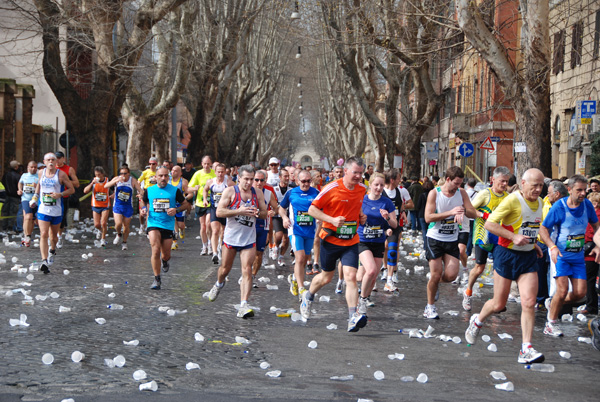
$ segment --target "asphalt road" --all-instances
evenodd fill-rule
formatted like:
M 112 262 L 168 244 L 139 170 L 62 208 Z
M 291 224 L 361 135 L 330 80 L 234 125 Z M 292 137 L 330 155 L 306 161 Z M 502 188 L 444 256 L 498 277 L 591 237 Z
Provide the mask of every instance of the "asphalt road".
M 598 401 L 597 382 L 600 377 L 600 354 L 587 344 L 578 341 L 578 337 L 590 337 L 585 324 L 576 320 L 562 325 L 565 337 L 557 340 L 542 334 L 545 312 L 537 313 L 533 344 L 556 369 L 553 373 L 533 372 L 516 363 L 520 342 L 520 307 L 515 303 L 508 304 L 508 311 L 489 319 L 480 334 L 489 335 L 499 351 L 487 351 L 489 344 L 481 340 L 469 347 L 463 338 L 470 314 L 463 311 L 456 285 L 442 284 L 437 305 L 441 320 L 426 320 L 421 316 L 425 303 L 426 270 L 415 274 L 414 265 L 427 266 L 424 260 L 402 262 L 411 274 L 400 274 L 399 294 L 374 293 L 375 307 L 369 309 L 369 324 L 357 333 L 346 333 L 347 310 L 343 295 L 335 295 L 333 283 L 325 287 L 317 297 L 330 296 L 330 301 L 313 303 L 314 315 L 306 324 L 272 314 L 269 308 L 298 309 L 297 299 L 288 293 L 287 277 L 292 259 L 286 258 L 287 266 L 261 270 L 258 277 L 267 279 L 279 290 L 268 290 L 264 281 L 252 293 L 250 304 L 261 309 L 252 320 L 237 319 L 234 305 L 239 303 L 239 260 L 235 264 L 228 283 L 214 304 L 203 297 L 215 281 L 217 266 L 201 254 L 197 222 L 188 222 L 187 237 L 180 250 L 174 251 L 170 271 L 163 276 L 163 290 L 150 291 L 152 276 L 149 262 L 150 250 L 145 236 L 131 237 L 128 252 L 112 245 L 112 234 L 106 249 L 94 248 L 94 236 L 89 230 L 75 234 L 78 244 L 68 242 L 58 254 L 50 276 L 37 272 L 19 273 L 13 270 L 12 256 L 26 267 L 39 259 L 39 248 L 0 247 L 8 262 L 0 266 L 0 350 L 0 401 L 59 401 L 69 398 L 79 401 L 193 401 L 268 400 L 355 401 L 362 398 L 378 401 L 532 400 L 541 401 Z M 433 335 L 460 337 L 462 343 L 445 342 L 437 338 L 409 338 L 407 328 L 426 330 L 429 324 L 435 329 Z M 141 392 L 131 374 L 141 368 L 158 384 L 158 392 Z M 497 390 L 490 371 L 502 371 L 514 385 L 514 393 Z M 475 312 L 491 294 L 492 287 L 483 286 L 480 297 L 473 300 Z M 121 354 L 126 358 L 124 367 L 109 368 L 104 361 Z M 5 294 L 18 287 L 30 292 L 34 305 L 23 305 L 23 293 Z M 26 313 L 29 327 L 9 326 L 9 319 L 17 318 Z M 401 381 L 402 376 L 416 377 L 422 372 L 428 376 L 427 383 Z M 86 355 L 81 363 L 72 362 L 70 356 L 77 349 Z M 43 365 L 42 354 L 51 353 L 55 359 L 52 365 Z M 281 376 L 275 379 L 265 375 L 268 370 L 281 370 Z M 36 301 L 36 296 L 46 296 L 55 291 L 60 297 Z M 177 311 L 174 317 L 158 309 L 165 306 Z M 389 360 L 388 354 L 404 354 L 404 360 Z M 497 336 L 503 332 L 512 335 L 515 340 L 502 340 Z M 354 376 L 348 381 L 331 380 L 331 376 Z M 560 357 L 558 351 L 568 351 L 573 355 L 569 360 Z M 123 304 L 123 310 L 107 309 L 107 304 Z M 201 369 L 186 370 L 187 362 L 197 363 Z M 236 344 L 236 337 L 245 337 L 250 344 Z M 138 346 L 125 346 L 123 342 L 139 339 Z M 383 371 L 385 379 L 377 381 L 374 372 Z M 205 336 L 204 342 L 195 341 L 195 332 Z M 306 346 L 314 339 L 319 344 L 315 350 Z M 259 366 L 266 361 L 272 366 L 266 371 Z M 94 319 L 103 317 L 107 322 L 100 326 Z M 90 252 L 94 255 L 84 261 L 81 254 Z M 70 312 L 59 312 L 60 306 L 71 308 Z M 335 330 L 326 329 L 332 323 L 339 327 Z

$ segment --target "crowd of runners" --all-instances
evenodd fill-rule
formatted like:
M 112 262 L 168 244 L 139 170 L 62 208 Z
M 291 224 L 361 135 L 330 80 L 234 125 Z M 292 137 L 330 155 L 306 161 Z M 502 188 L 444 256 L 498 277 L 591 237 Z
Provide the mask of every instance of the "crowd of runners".
M 350 157 L 329 172 L 309 168 L 281 167 L 278 158 L 270 158 L 267 171 L 251 165 L 229 168 L 205 155 L 197 171 L 187 162 L 184 167 L 150 158 L 148 168 L 136 179 L 125 164 L 111 180 L 101 166 L 94 169 L 94 177 L 82 191 L 90 194 L 94 224 L 101 247 L 108 245 L 108 220 L 111 209 L 116 229 L 112 243 L 126 250 L 133 214 L 139 212 L 140 234 L 147 235 L 151 248 L 152 290 L 161 290 L 161 274 L 169 272 L 171 252 L 183 246 L 177 240 L 185 238 L 186 219 L 199 219 L 202 247 L 199 253 L 218 265 L 217 279 L 207 296 L 213 303 L 223 290 L 237 254 L 241 264 L 239 318 L 251 318 L 255 313 L 248 303 L 258 270 L 271 261 L 285 268 L 288 252 L 293 260 L 288 277 L 290 294 L 297 297 L 302 318 L 309 321 L 315 294 L 338 276 L 335 292 L 344 293 L 348 309 L 348 332 L 357 332 L 367 324 L 368 308 L 373 306 L 370 296 L 377 288 L 378 275 L 385 281 L 383 292 L 397 292 L 397 274 L 403 230 L 421 230 L 429 271 L 423 316 L 427 319 L 439 319 L 436 307 L 440 284 L 464 281 L 463 310 L 473 310 L 473 287 L 489 262 L 493 263 L 493 296 L 472 316 L 464 338 L 472 345 L 489 316 L 504 311 L 507 301 L 518 292 L 521 306 L 522 345 L 518 357 L 518 363 L 542 362 L 545 357 L 532 346 L 536 310 L 548 311 L 543 334 L 554 337 L 562 336 L 558 320 L 565 306 L 580 306 L 580 312 L 594 318 L 589 322 L 594 348 L 600 346 L 596 281 L 600 259 L 600 191 L 598 181 L 575 175 L 563 181 L 546 179 L 539 169 L 528 169 L 518 181 L 505 166 L 494 169 L 489 186 L 480 187 L 474 179 L 466 179 L 461 167 L 449 167 L 442 178 L 413 178 L 409 184 L 396 168 L 377 173 L 359 157 Z M 65 164 L 63 153 L 46 153 L 42 164 L 30 162 L 17 184 L 23 215 L 23 245 L 29 248 L 35 219 L 40 231 L 41 271 L 48 275 L 63 241 L 69 198 L 81 184 L 73 168 Z

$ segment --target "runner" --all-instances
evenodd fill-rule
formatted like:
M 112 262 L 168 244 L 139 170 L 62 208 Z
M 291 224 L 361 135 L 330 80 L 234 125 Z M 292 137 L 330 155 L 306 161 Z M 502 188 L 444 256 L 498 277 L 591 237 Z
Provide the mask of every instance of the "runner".
M 94 179 L 84 188 L 83 192 L 86 194 L 92 191 L 92 206 L 94 226 L 100 232 L 101 236 L 100 242 L 102 247 L 106 247 L 107 243 L 105 238 L 108 230 L 108 219 L 110 211 L 110 201 L 109 190 L 104 187 L 108 182 L 104 169 L 100 166 L 96 166 L 94 169 Z
M 280 169 L 279 171 L 280 162 L 276 157 L 272 157 L 269 161 L 269 170 L 267 174 L 268 174 L 267 181 L 266 183 L 273 187 L 277 186 L 279 184 L 280 180 Z
M 377 275 L 381 266 L 385 249 L 386 234 L 391 235 L 392 231 L 398 224 L 396 217 L 396 208 L 391 199 L 382 196 L 385 184 L 385 176 L 380 173 L 370 173 L 370 181 L 369 194 L 364 196 L 362 211 L 367 217 L 366 223 L 359 226 L 358 231 L 360 241 L 359 246 L 359 258 L 361 265 L 358 271 L 357 280 L 361 282 L 361 292 L 358 307 L 358 313 L 367 316 L 367 307 L 371 307 L 375 304 L 369 299 L 377 278 Z
M 65 156 L 63 152 L 59 151 L 55 153 L 56 159 L 56 168 L 64 172 L 68 177 L 70 179 L 75 191 L 75 189 L 79 188 L 80 184 L 78 177 L 77 177 L 75 169 L 69 165 L 65 164 Z M 58 234 L 58 241 L 56 245 L 58 249 L 62 248 L 64 239 L 63 238 L 63 230 L 68 224 L 67 220 L 69 205 L 68 199 L 64 199 L 62 203 L 63 209 L 63 215 Z
M 150 157 L 149 160 L 149 168 L 143 171 L 138 180 L 142 189 L 145 190 L 155 185 L 157 181 L 155 176 L 157 171 L 158 163 L 158 159 L 155 157 Z M 140 226 L 139 230 L 139 234 L 142 235 L 145 233 L 146 223 L 146 215 L 142 215 L 140 212 L 139 217 Z M 142 193 L 138 193 L 138 197 L 142 197 Z M 141 203 L 139 207 L 141 213 Z
M 339 258 L 343 266 L 344 277 L 346 282 L 346 299 L 349 313 L 348 332 L 355 332 L 366 325 L 367 321 L 366 316 L 357 314 L 358 300 L 358 290 L 356 280 L 356 275 L 358 267 L 358 245 L 359 239 L 357 233 L 358 225 L 366 223 L 366 217 L 361 210 L 363 199 L 367 188 L 361 183 L 364 166 L 363 160 L 358 157 L 351 157 L 346 162 L 344 170 L 344 177 L 326 186 L 313 202 L 309 209 L 309 214 L 314 218 L 323 221 L 323 227 L 320 232 L 321 244 L 321 264 L 322 272 L 314 277 L 308 290 L 302 296 L 300 310 L 304 319 L 308 319 L 311 313 L 310 308 L 315 294 L 333 278 L 336 266 L 336 262 Z
M 176 214 L 175 219 L 176 220 L 175 227 L 175 233 L 172 245 L 172 250 L 178 250 L 178 244 L 177 239 L 185 239 L 185 222 L 186 210 L 181 211 Z M 178 165 L 174 165 L 171 170 L 171 178 L 169 183 L 177 188 L 184 194 L 186 194 L 188 186 L 188 181 L 182 177 L 182 168 Z M 175 205 L 178 209 L 179 204 Z
M 252 286 L 252 266 L 256 253 L 256 233 L 255 224 L 257 218 L 265 219 L 268 215 L 262 192 L 256 192 L 252 186 L 255 174 L 254 168 L 250 165 L 244 165 L 239 168 L 239 184 L 225 189 L 217 207 L 217 217 L 227 218 L 227 223 L 225 227 L 223 242 L 224 246 L 222 253 L 223 259 L 218 271 L 217 281 L 210 291 L 208 297 L 211 302 L 216 300 L 225 283 L 225 279 L 231 270 L 235 256 L 239 252 L 241 261 L 242 281 L 240 288 L 241 303 L 236 316 L 242 318 L 254 317 L 254 312 L 248 305 L 248 299 L 250 295 Z
M 252 274 L 254 280 L 263 262 L 264 251 L 268 243 L 269 225 L 270 220 L 275 214 L 278 209 L 278 204 L 274 192 L 269 189 L 265 186 L 267 176 L 267 172 L 263 170 L 257 170 L 254 177 L 253 187 L 256 192 L 262 192 L 265 204 L 268 210 L 267 217 L 266 219 L 256 218 L 256 255 L 253 263 Z M 257 288 L 257 283 L 253 280 L 253 286 Z
M 580 175 L 574 175 L 569 179 L 567 187 L 569 192 L 569 197 L 562 198 L 555 202 L 543 221 L 540 231 L 540 237 L 548 247 L 551 263 L 555 265 L 555 271 L 556 291 L 552 299 L 543 333 L 555 337 L 559 337 L 563 335 L 556 321 L 564 303 L 577 302 L 586 296 L 587 290 L 587 275 L 584 256 L 585 233 L 589 222 L 595 233 L 600 225 L 593 205 L 586 197 L 587 179 Z M 551 234 L 555 229 L 557 233 L 556 238 L 552 239 Z M 572 291 L 569 291 L 569 281 L 572 286 Z
M 151 261 L 154 276 L 154 280 L 151 286 L 152 290 L 160 290 L 162 285 L 161 276 L 161 267 L 163 272 L 168 272 L 170 268 L 171 249 L 173 236 L 173 230 L 175 226 L 175 217 L 176 213 L 187 209 L 187 201 L 180 189 L 168 183 L 169 179 L 169 169 L 165 167 L 161 167 L 156 170 L 155 176 L 158 184 L 145 190 L 141 201 L 141 214 L 148 217 L 147 222 L 148 226 L 147 233 L 152 250 Z
M 59 228 L 63 219 L 63 214 L 62 210 L 65 199 L 75 192 L 73 185 L 67 174 L 57 168 L 56 163 L 57 159 L 55 154 L 49 153 L 44 156 L 45 168 L 39 171 L 39 181 L 37 184 L 35 192 L 30 202 L 30 206 L 33 207 L 39 202 L 37 215 L 40 232 L 40 249 L 42 260 L 40 270 L 45 274 L 50 273 L 49 267 L 53 265 L 55 259 Z
M 311 204 L 318 195 L 318 190 L 310 186 L 311 180 L 310 173 L 306 171 L 301 171 L 298 179 L 300 186 L 289 190 L 285 195 L 279 206 L 279 213 L 282 218 L 282 224 L 284 228 L 288 229 L 289 237 L 295 257 L 294 272 L 287 277 L 290 284 L 290 293 L 295 296 L 302 295 L 305 291 L 304 285 L 305 273 L 305 268 L 311 252 L 315 235 L 315 229 L 314 218 L 308 214 Z
M 287 250 L 289 243 L 289 239 L 287 233 L 287 228 L 284 227 L 282 217 L 278 214 L 272 218 L 272 224 L 274 232 L 274 238 L 275 242 L 273 247 L 271 250 L 271 259 L 283 262 L 283 258 Z M 284 198 L 285 195 L 290 188 L 289 185 L 290 176 L 288 171 L 282 168 L 279 172 L 279 176 L 280 180 L 279 184 L 274 187 L 274 191 L 277 198 L 277 202 L 280 204 Z
M 122 242 L 122 250 L 128 250 L 127 242 L 130 231 L 131 219 L 134 211 L 133 206 L 133 189 L 137 191 L 138 195 L 143 192 L 137 180 L 131 175 L 128 167 L 122 166 L 120 169 L 119 176 L 115 177 L 105 185 L 106 190 L 114 186 L 115 190 L 113 213 L 116 235 L 113 244 L 117 245 Z
M 464 310 L 470 311 L 472 307 L 472 298 L 473 288 L 477 280 L 484 270 L 486 266 L 489 254 L 498 242 L 498 237 L 492 234 L 488 233 L 484 226 L 486 221 L 490 215 L 508 194 L 506 190 L 510 176 L 510 170 L 502 165 L 494 169 L 492 179 L 491 177 L 492 186 L 479 192 L 473 201 L 472 206 L 477 209 L 477 217 L 474 224 L 473 242 L 475 253 L 475 266 L 469 273 L 468 283 L 464 292 L 462 305 Z
M 315 234 L 313 245 L 313 251 L 312 262 L 309 257 L 308 263 L 306 267 L 306 273 L 309 275 L 317 275 L 320 271 L 319 261 L 320 259 L 320 238 Z M 322 177 L 320 172 L 316 169 L 310 171 L 311 177 L 311 186 L 316 189 L 320 192 L 322 190 L 321 183 Z M 322 227 L 322 221 L 317 220 L 315 229 L 316 233 L 319 233 Z
M 382 195 L 392 200 L 395 207 L 395 211 L 398 224 L 396 228 L 392 229 L 392 234 L 386 238 L 386 268 L 382 275 L 382 279 L 387 281 L 383 291 L 390 292 L 394 292 L 398 290 L 395 284 L 398 283 L 397 271 L 398 255 L 398 249 L 401 243 L 403 228 L 406 217 L 405 208 L 410 207 L 414 207 L 414 202 L 411 198 L 409 193 L 400 183 L 401 178 L 400 173 L 397 168 L 392 168 L 385 173 L 385 187 Z
M 527 364 L 544 361 L 544 355 L 533 348 L 531 343 L 534 326 L 534 309 L 538 285 L 536 260 L 543 255 L 536 243 L 542 216 L 542 202 L 539 198 L 544 182 L 544 176 L 539 169 L 529 169 L 523 175 L 520 188 L 505 198 L 488 217 L 484 226 L 487 231 L 499 237 L 498 244 L 493 250 L 494 262 L 494 297 L 485 303 L 480 313 L 472 315 L 469 326 L 465 333 L 465 339 L 470 344 L 474 344 L 485 320 L 491 315 L 501 311 L 505 308 L 510 290 L 511 283 L 514 279 L 519 287 L 522 308 L 521 317 L 522 345 L 518 358 L 518 363 Z
M 425 210 L 425 219 L 429 224 L 427 235 L 426 255 L 430 269 L 430 278 L 427 285 L 427 304 L 423 314 L 426 319 L 440 319 L 434 304 L 438 297 L 439 282 L 452 282 L 458 274 L 459 262 L 458 234 L 465 215 L 471 218 L 476 218 L 476 211 L 472 206 L 466 191 L 460 188 L 464 178 L 464 173 L 460 167 L 453 166 L 447 169 L 442 187 L 437 187 L 429 193 Z
M 217 206 L 224 191 L 228 187 L 234 186 L 235 184 L 232 180 L 225 175 L 226 169 L 225 164 L 217 164 L 215 170 L 216 177 L 207 181 L 203 189 L 203 199 L 210 199 L 210 222 L 211 230 L 212 262 L 217 265 L 221 259 L 221 241 L 224 227 L 226 223 L 226 219 L 217 217 L 216 212 Z
M 37 163 L 34 161 L 30 161 L 27 166 L 27 172 L 22 175 L 21 176 L 18 183 L 18 189 L 17 193 L 21 198 L 21 205 L 24 213 L 22 245 L 30 248 L 31 236 L 34 226 L 35 214 L 38 206 L 30 207 L 30 202 L 34 195 L 36 190 L 36 186 L 39 181 L 39 178 L 37 168 Z
M 203 188 L 209 180 L 216 177 L 215 171 L 211 169 L 212 161 L 210 156 L 207 155 L 202 158 L 202 168 L 195 173 L 188 185 L 188 191 L 197 191 L 196 204 L 195 211 L 200 223 L 200 234 L 202 242 L 202 248 L 201 255 L 208 255 L 212 245 L 209 238 L 210 214 L 210 199 L 204 197 L 204 193 Z

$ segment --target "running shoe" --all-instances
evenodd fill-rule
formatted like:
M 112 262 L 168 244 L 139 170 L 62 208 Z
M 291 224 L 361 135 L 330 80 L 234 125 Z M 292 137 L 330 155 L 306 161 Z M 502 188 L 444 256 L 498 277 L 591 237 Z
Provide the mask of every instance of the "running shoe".
M 463 292 L 463 297 L 462 306 L 465 311 L 471 311 L 472 308 L 471 297 L 466 294 L 466 291 Z
M 592 337 L 592 345 L 596 350 L 600 351 L 600 318 L 596 318 L 588 321 L 588 329 L 590 330 Z
M 218 264 L 219 262 L 219 258 L 217 254 L 213 254 L 212 258 L 212 262 L 215 264 Z
M 348 332 L 356 332 L 360 329 L 366 326 L 367 322 L 367 318 L 366 315 L 358 314 L 360 313 L 354 313 L 350 319 L 348 321 Z
M 209 292 L 208 297 L 209 301 L 213 302 L 214 301 L 216 300 L 219 294 L 223 287 L 223 286 L 220 287 L 215 284 L 211 289 Z
M 122 249 L 123 251 L 128 250 L 128 247 L 126 242 L 125 242 L 123 243 L 122 244 Z
M 365 298 L 359 297 L 359 299 L 357 309 L 358 314 L 367 316 L 366 315 L 367 313 L 367 299 Z
M 382 269 L 381 272 L 380 280 L 382 281 L 386 281 L 387 279 L 387 269 Z
M 122 236 L 118 235 L 116 235 L 113 241 L 113 245 L 118 245 L 122 240 Z
M 313 274 L 312 265 L 311 263 L 310 263 L 306 265 L 306 275 L 311 275 Z
M 298 284 L 296 280 L 293 276 L 293 274 L 289 274 L 288 277 L 288 282 L 290 285 L 290 290 L 289 288 L 290 293 L 294 296 L 298 296 Z
M 171 251 L 172 250 L 177 250 L 178 248 L 178 243 L 175 239 L 172 243 Z
M 161 281 L 160 281 L 155 278 L 151 286 L 151 289 L 154 290 L 160 290 L 161 288 Z
M 45 274 L 49 274 L 50 272 L 47 260 L 45 259 L 44 259 L 41 264 L 40 267 L 40 271 L 44 273 Z
M 300 312 L 303 318 L 306 320 L 310 318 L 311 311 L 310 310 L 312 302 L 312 301 L 308 300 L 307 296 L 308 292 L 304 292 L 302 295 L 302 300 L 300 306 Z
M 30 238 L 31 237 L 27 236 L 22 240 L 22 245 L 26 247 L 30 247 Z
M 307 290 L 303 287 L 299 287 L 298 292 L 298 296 L 299 302 L 302 302 L 302 296 L 306 291 Z
M 384 287 L 384 291 L 387 292 L 393 292 L 398 291 L 398 289 L 393 283 L 387 282 L 386 283 Z
M 267 255 L 267 253 L 263 253 L 262 263 L 262 267 L 263 266 L 269 265 L 269 259 Z
M 47 262 L 48 267 L 53 265 L 56 254 L 56 250 L 54 250 L 50 249 L 49 252 Z
M 270 257 L 272 260 L 276 260 L 278 258 L 279 252 L 279 248 L 277 247 L 272 247 L 270 251 Z
M 371 297 L 368 297 L 366 298 L 367 302 L 367 307 L 374 307 L 375 305 L 375 303 L 369 298 Z
M 143 235 L 145 231 L 144 232 L 144 227 L 142 226 L 141 225 L 138 231 L 138 234 L 141 235 Z
M 203 246 L 201 251 L 201 255 L 204 256 L 204 255 L 208 255 L 208 248 L 205 246 Z
M 98 241 L 101 237 L 101 233 L 97 228 L 96 230 L 96 238 Z
M 101 247 L 106 247 L 107 243 L 108 242 L 104 239 L 101 239 L 100 243 Z
M 481 326 L 478 326 L 475 322 L 475 320 L 478 316 L 478 314 L 475 314 L 471 316 L 469 326 L 465 332 L 465 340 L 466 340 L 468 344 L 474 345 L 476 343 L 478 335 L 481 329 Z
M 392 278 L 392 282 L 395 284 L 399 283 L 398 274 L 397 270 L 395 273 L 394 271 L 394 273 L 391 278 Z
M 165 272 L 165 273 L 169 271 L 170 267 L 169 261 L 161 260 L 162 266 L 162 271 Z
M 343 292 L 343 287 L 344 281 L 342 280 L 338 280 L 335 291 L 337 295 L 338 294 L 342 294 Z
M 313 274 L 316 274 L 320 273 L 320 267 L 318 263 L 314 263 L 313 266 L 312 270 Z
M 545 334 L 554 337 L 559 337 L 563 336 L 563 332 L 560 329 L 557 323 L 553 323 L 549 321 L 547 321 L 543 332 Z
M 240 318 L 246 319 L 249 318 L 254 317 L 254 310 L 253 310 L 246 305 L 242 306 L 241 305 L 237 313 L 237 317 Z
M 436 307 L 434 305 L 428 306 L 430 305 L 427 305 L 424 311 L 423 316 L 428 319 L 439 319 L 439 315 L 438 315 Z
M 279 266 L 286 266 L 284 259 L 284 257 L 280 255 L 277 259 L 277 262 Z
M 63 238 L 62 236 L 58 236 L 58 240 L 56 246 L 58 249 L 62 249 L 63 245 Z
M 525 364 L 540 363 L 544 361 L 545 359 L 543 354 L 537 351 L 530 345 L 525 353 L 522 350 L 519 352 L 518 363 Z

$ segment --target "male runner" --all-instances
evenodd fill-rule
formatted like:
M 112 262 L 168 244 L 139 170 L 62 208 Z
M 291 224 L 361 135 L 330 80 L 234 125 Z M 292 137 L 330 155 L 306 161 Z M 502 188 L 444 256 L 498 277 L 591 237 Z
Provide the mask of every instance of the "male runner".
M 56 252 L 57 238 L 61 223 L 63 219 L 63 212 L 62 210 L 65 199 L 75 192 L 73 185 L 67 174 L 57 168 L 56 163 L 57 159 L 55 154 L 49 153 L 44 156 L 45 168 L 39 171 L 39 181 L 36 187 L 35 193 L 30 202 L 31 207 L 35 206 L 39 202 L 37 215 L 40 232 L 40 249 L 42 260 L 40 269 L 45 275 L 50 272 L 49 267 L 53 265 Z M 50 237 L 50 244 L 47 242 Z
M 135 189 L 139 195 L 142 193 L 141 187 L 135 177 L 131 176 L 129 168 L 123 165 L 120 169 L 119 176 L 115 177 L 105 185 L 106 190 L 114 186 L 115 190 L 113 213 L 116 235 L 113 244 L 117 245 L 122 242 L 122 250 L 128 250 L 127 242 L 130 230 L 131 219 L 134 211 L 133 206 L 133 190 Z
M 211 247 L 211 243 L 209 238 L 208 229 L 210 225 L 210 199 L 204 197 L 204 193 L 203 189 L 208 181 L 217 176 L 212 168 L 211 170 L 212 160 L 210 156 L 207 155 L 202 158 L 202 168 L 195 173 L 188 185 L 188 191 L 197 191 L 196 203 L 196 207 L 195 211 L 200 223 L 200 234 L 203 246 L 202 247 L 201 255 L 207 255 Z
M 171 249 L 173 236 L 173 230 L 175 226 L 175 214 L 187 208 L 187 201 L 180 189 L 168 183 L 169 179 L 169 169 L 165 167 L 159 167 L 156 172 L 157 185 L 149 188 L 145 190 L 141 202 L 141 214 L 148 217 L 147 222 L 148 225 L 147 232 L 152 250 L 151 261 L 154 276 L 154 280 L 151 286 L 152 290 L 160 290 L 162 283 L 160 274 L 161 270 L 166 273 L 170 268 Z
M 59 151 L 55 153 L 56 159 L 56 168 L 64 172 L 68 177 L 70 179 L 75 191 L 75 189 L 79 188 L 80 184 L 78 177 L 77 177 L 75 169 L 65 163 L 65 156 L 63 152 Z M 61 249 L 63 245 L 63 230 L 68 224 L 67 220 L 67 216 L 69 207 L 68 199 L 64 199 L 62 203 L 63 209 L 63 214 L 61 223 L 59 228 L 58 235 L 58 241 L 55 248 Z
M 258 170 L 255 174 L 253 186 L 256 192 L 262 192 L 268 211 L 267 218 L 265 219 L 256 218 L 256 256 L 253 263 L 252 275 L 254 280 L 263 262 L 264 251 L 268 243 L 269 226 L 270 220 L 275 214 L 277 212 L 278 204 L 274 192 L 267 187 L 273 188 L 267 185 L 266 187 L 267 172 L 263 170 Z M 253 281 L 255 289 L 258 285 Z
M 220 163 L 216 165 L 215 170 L 216 177 L 208 180 L 203 189 L 203 199 L 208 200 L 210 197 L 210 217 L 211 235 L 212 257 L 212 262 L 217 265 L 221 259 L 221 244 L 220 240 L 222 237 L 224 228 L 226 223 L 226 219 L 217 217 L 216 212 L 217 206 L 225 189 L 229 187 L 236 185 L 230 178 L 225 175 L 226 169 L 224 164 Z
M 158 159 L 155 157 L 151 157 L 149 160 L 149 168 L 143 171 L 138 180 L 142 189 L 146 190 L 157 183 L 155 175 L 156 175 L 158 164 Z M 140 223 L 139 234 L 141 235 L 145 233 L 146 221 L 146 215 L 139 213 L 139 219 Z M 141 192 L 138 197 L 142 196 Z M 141 204 L 139 208 L 141 212 Z
M 303 319 L 308 319 L 311 313 L 310 309 L 315 293 L 332 280 L 335 270 L 338 258 L 343 266 L 344 277 L 346 282 L 346 299 L 349 313 L 348 332 L 355 332 L 366 325 L 366 316 L 357 314 L 358 300 L 358 290 L 356 280 L 358 265 L 358 246 L 359 238 L 357 233 L 358 225 L 366 223 L 366 217 L 361 210 L 366 188 L 361 182 L 364 169 L 364 161 L 358 157 L 351 157 L 346 161 L 343 178 L 329 184 L 321 192 L 313 202 L 309 209 L 309 213 L 313 218 L 323 221 L 323 226 L 319 235 L 321 239 L 321 264 L 322 272 L 316 275 L 311 282 L 310 289 L 303 294 L 300 309 Z
M 24 213 L 23 228 L 24 236 L 23 234 L 22 245 L 30 248 L 31 236 L 34 227 L 35 213 L 37 209 L 37 204 L 33 208 L 29 204 L 35 193 L 37 184 L 39 179 L 36 161 L 30 161 L 27 166 L 27 172 L 22 175 L 21 176 L 18 183 L 18 189 L 17 193 L 21 198 L 21 205 Z
M 492 186 L 479 192 L 472 203 L 473 207 L 477 209 L 477 217 L 474 224 L 473 243 L 475 254 L 475 266 L 470 272 L 467 286 L 463 294 L 463 300 L 462 305 L 465 311 L 470 311 L 472 307 L 471 301 L 473 289 L 477 279 L 483 272 L 487 263 L 488 255 L 492 251 L 498 241 L 497 236 L 489 233 L 484 227 L 485 223 L 489 216 L 508 194 L 506 190 L 510 176 L 510 170 L 502 165 L 494 169 L 492 179 L 491 177 Z
M 183 211 L 177 213 L 175 217 L 176 222 L 175 225 L 175 232 L 172 247 L 173 251 L 178 249 L 178 244 L 177 239 L 185 239 L 185 222 L 186 210 L 181 210 Z M 171 178 L 169 183 L 177 188 L 184 194 L 186 194 L 188 186 L 188 181 L 182 177 L 182 168 L 178 165 L 174 165 L 171 169 Z M 176 207 L 180 207 L 177 204 Z
M 569 192 L 569 197 L 562 198 L 555 202 L 543 221 L 540 231 L 540 236 L 548 248 L 552 264 L 555 264 L 555 271 L 556 291 L 552 299 L 543 333 L 555 337 L 559 337 L 563 335 L 556 321 L 564 303 L 575 302 L 585 297 L 587 292 L 587 275 L 584 258 L 585 233 L 589 223 L 595 232 L 600 225 L 593 204 L 586 198 L 587 180 L 584 176 L 574 175 L 569 179 L 567 187 Z M 556 229 L 556 238 L 552 239 L 551 234 Z M 569 293 L 569 280 L 573 290 Z
M 289 244 L 289 240 L 287 232 L 287 228 L 284 227 L 282 217 L 277 213 L 272 219 L 274 234 L 274 246 L 271 250 L 271 259 L 279 261 L 280 258 L 282 261 L 284 256 Z M 280 180 L 278 185 L 274 186 L 274 191 L 277 198 L 277 202 L 280 204 L 289 188 L 289 184 L 290 176 L 288 171 L 282 168 L 279 172 L 279 176 Z
M 535 315 L 534 307 L 536 302 L 538 280 L 537 275 L 537 259 L 543 255 L 536 242 L 542 219 L 542 202 L 539 198 L 544 182 L 544 176 L 539 169 L 529 169 L 523 174 L 520 189 L 510 194 L 501 202 L 487 219 L 484 229 L 499 237 L 498 244 L 493 250 L 494 262 L 494 297 L 485 303 L 480 313 L 472 315 L 469 326 L 465 333 L 465 339 L 470 344 L 474 344 L 484 322 L 490 315 L 502 311 L 505 307 L 513 280 L 517 282 L 521 298 L 521 308 L 522 344 L 517 362 L 527 364 L 544 361 L 544 355 L 531 346 Z
M 101 246 L 105 247 L 107 243 L 105 238 L 108 230 L 108 219 L 110 211 L 110 200 L 109 191 L 104 187 L 108 182 L 103 166 L 96 166 L 94 170 L 95 178 L 83 189 L 84 195 L 92 191 L 92 206 L 94 226 L 101 233 Z
M 470 218 L 476 218 L 476 211 L 472 206 L 468 195 L 465 190 L 460 188 L 464 178 L 464 174 L 461 168 L 457 166 L 452 166 L 446 171 L 444 184 L 429 192 L 425 209 L 425 220 L 430 224 L 427 233 L 426 257 L 429 262 L 430 272 L 430 278 L 427 285 L 427 304 L 423 314 L 426 319 L 440 319 L 434 304 L 438 296 L 438 287 L 440 282 L 452 282 L 458 274 L 459 262 L 458 234 L 465 215 Z
M 250 295 L 252 286 L 252 266 L 256 253 L 256 230 L 255 225 L 257 217 L 264 220 L 267 216 L 267 210 L 262 192 L 257 192 L 252 186 L 255 174 L 254 168 L 250 165 L 244 165 L 239 168 L 238 185 L 226 188 L 217 206 L 217 217 L 227 218 L 223 240 L 222 263 L 218 270 L 217 281 L 210 291 L 208 297 L 211 302 L 216 300 L 225 283 L 225 279 L 231 270 L 235 256 L 239 252 L 241 261 L 242 281 L 240 288 L 241 303 L 237 314 L 237 318 L 248 318 L 254 316 L 254 312 L 248 305 L 248 299 Z

